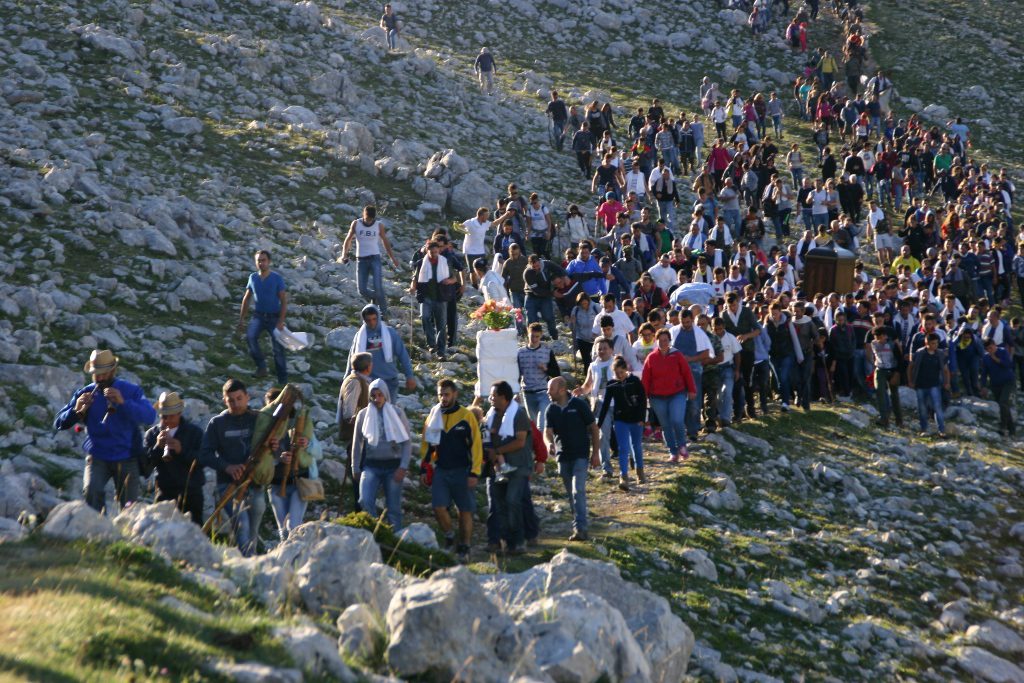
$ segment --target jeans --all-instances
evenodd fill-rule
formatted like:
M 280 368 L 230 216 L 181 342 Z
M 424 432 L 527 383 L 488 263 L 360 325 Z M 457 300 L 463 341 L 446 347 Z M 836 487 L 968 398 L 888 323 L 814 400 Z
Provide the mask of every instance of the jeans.
M 873 395 L 866 382 L 867 372 L 866 354 L 864 348 L 854 349 L 853 356 L 853 366 L 852 371 L 853 373 L 854 385 L 859 391 L 870 396 Z M 876 381 L 876 388 L 878 386 Z
M 486 535 L 488 544 L 498 545 L 502 539 L 511 547 L 510 539 L 507 534 L 507 529 L 503 519 L 494 512 L 494 508 L 492 504 L 493 496 L 491 488 L 495 483 L 493 477 L 486 479 L 486 492 L 489 504 L 486 525 Z M 540 526 L 533 503 L 529 477 L 526 481 L 522 491 L 522 503 L 523 535 L 526 540 L 534 540 L 539 536 Z
M 446 302 L 446 316 L 447 346 L 450 348 L 456 346 L 457 342 L 458 324 L 458 301 L 454 299 Z
M 613 429 L 612 424 L 612 412 L 610 408 L 605 417 L 604 421 L 599 424 L 600 438 L 599 448 L 600 452 L 601 465 L 604 472 L 611 474 L 612 472 L 610 443 Z M 601 401 L 597 401 L 593 409 L 593 415 L 598 416 L 601 410 Z
M 964 393 L 971 396 L 980 396 L 979 371 L 979 361 L 978 357 L 973 355 L 969 357 L 962 357 L 958 358 L 958 363 L 962 380 Z
M 828 226 L 829 220 L 829 213 L 818 213 L 816 214 L 812 212 L 812 222 L 814 227 L 816 228 L 819 226 Z
M 226 505 L 224 509 L 235 537 L 236 544 L 243 556 L 248 557 L 252 556 L 256 553 L 259 537 L 259 528 L 266 509 L 266 496 L 264 488 L 250 485 L 243 499 L 239 502 L 233 499 Z M 223 498 L 230 484 L 217 484 L 217 491 L 218 501 Z
M 752 384 L 754 365 L 754 351 L 742 350 L 740 355 L 734 357 L 734 364 L 738 360 L 740 364 L 741 374 L 738 382 L 734 382 L 733 399 L 734 412 L 742 416 L 745 405 L 749 408 L 749 412 L 753 415 L 755 405 Z
M 802 208 L 801 211 L 801 217 L 805 230 L 814 230 L 813 213 L 810 208 Z
M 278 530 L 279 538 L 282 542 L 286 540 L 291 531 L 301 524 L 308 504 L 300 498 L 297 485 L 289 484 L 286 488 L 286 496 L 281 498 L 279 485 L 272 484 L 268 488 L 270 500 Z
M 696 439 L 701 426 L 701 417 L 703 378 L 703 366 L 698 363 L 690 363 L 690 367 L 696 388 L 696 399 L 686 403 L 685 421 L 686 433 L 690 439 Z
M 557 330 L 553 307 L 553 299 L 550 297 L 538 297 L 527 294 L 525 300 L 526 317 L 528 323 L 538 322 L 542 317 L 547 326 L 550 338 L 554 340 L 558 338 Z
M 934 411 L 939 432 L 944 432 L 944 416 L 942 404 L 942 389 L 938 386 L 927 388 L 915 388 L 916 392 L 919 422 L 921 431 L 927 431 L 929 420 L 929 409 Z
M 790 169 L 792 177 L 793 183 L 793 187 L 794 191 L 798 191 L 802 185 L 802 181 L 804 177 L 804 170 L 801 166 L 800 168 L 794 168 Z
M 791 374 L 795 364 L 795 355 L 772 359 L 772 363 L 778 383 L 781 397 L 781 401 L 784 405 L 788 405 L 791 400 L 792 391 L 791 386 Z
M 118 461 L 102 460 L 91 455 L 87 457 L 83 481 L 83 493 L 86 503 L 97 512 L 102 512 L 106 501 L 105 491 L 108 480 L 114 479 L 115 497 L 122 507 L 137 500 L 139 496 L 139 472 L 137 459 L 133 457 Z
M 447 334 L 447 302 L 434 300 L 426 300 L 420 303 L 420 311 L 423 330 L 426 337 L 428 347 L 442 354 L 446 352 Z
M 992 275 L 979 277 L 979 281 L 980 289 L 984 294 L 990 303 L 996 303 Z
M 996 386 L 991 386 L 992 398 L 998 403 L 1000 415 L 1000 428 L 1008 431 L 1009 435 L 1014 436 L 1016 431 L 1011 409 L 1013 401 L 1014 383 L 1012 379 L 1004 384 Z
M 660 201 L 656 202 L 658 206 L 659 218 L 664 220 L 669 230 L 673 230 L 676 215 L 675 206 L 672 201 Z
M 733 393 L 735 384 L 734 369 L 734 365 L 732 363 L 718 366 L 720 375 L 721 383 L 717 397 L 719 419 L 723 422 L 731 422 L 733 418 Z M 742 403 L 739 408 L 742 410 Z
M 577 162 L 578 166 L 582 172 L 585 179 L 591 179 L 592 171 L 591 151 L 576 151 Z
M 732 124 L 732 128 L 735 129 L 739 127 L 743 120 L 743 116 L 734 114 L 731 117 Z
M 783 130 L 782 125 L 782 115 L 772 115 L 772 121 L 773 125 L 774 133 L 777 138 L 781 139 Z
M 552 123 L 550 131 L 552 146 L 559 151 L 562 151 L 564 145 L 566 121 L 564 120 L 556 120 Z
M 487 94 L 492 94 L 494 90 L 494 76 L 493 71 L 486 71 L 480 70 L 478 74 L 480 86 Z
M 751 389 L 750 387 L 751 394 L 748 400 L 748 404 L 753 408 L 753 391 L 756 389 L 759 394 L 760 406 L 762 413 L 767 412 L 767 403 L 770 390 L 771 363 L 766 360 L 754 364 L 752 374 Z
M 740 234 L 740 225 L 741 217 L 739 209 L 724 209 L 721 211 L 726 223 L 729 227 L 732 235 L 737 238 Z
M 559 462 L 559 472 L 574 515 L 573 528 L 576 532 L 585 533 L 588 528 L 586 490 L 589 463 L 587 457 Z
M 688 398 L 685 393 L 681 392 L 675 395 L 662 397 L 653 396 L 649 397 L 651 407 L 655 414 L 661 426 L 664 441 L 671 455 L 676 455 L 680 449 L 686 446 L 686 430 L 687 409 L 690 403 L 699 405 L 697 400 L 688 403 Z
M 620 474 L 624 476 L 628 474 L 630 455 L 632 455 L 635 466 L 638 470 L 643 468 L 643 449 L 642 445 L 643 427 L 643 422 L 634 423 L 614 420 L 613 427 L 617 442 L 617 453 L 620 469 Z
M 546 410 L 551 401 L 547 394 L 546 389 L 536 391 L 523 391 L 527 414 L 541 432 L 545 429 Z
M 376 503 L 377 494 L 381 487 L 384 488 L 386 511 L 386 519 L 394 531 L 400 529 L 402 524 L 402 497 L 403 483 L 393 480 L 398 467 L 386 467 L 364 466 L 361 472 L 359 488 L 359 500 L 361 509 L 366 512 L 372 517 L 376 518 L 380 515 Z
M 897 424 L 902 424 L 902 413 L 899 394 L 899 385 L 898 380 L 894 386 L 890 384 L 890 379 L 895 373 L 898 377 L 898 369 L 875 368 L 875 383 L 876 391 L 875 395 L 876 407 L 880 415 L 880 419 L 883 424 L 888 424 L 890 408 L 895 416 Z
M 877 182 L 879 204 L 883 207 L 892 207 L 891 182 L 887 179 L 879 179 Z
M 287 368 L 284 347 L 273 336 L 273 331 L 276 327 L 279 316 L 277 313 L 254 313 L 248 325 L 246 337 L 250 354 L 259 371 L 266 371 L 266 362 L 259 345 L 259 338 L 264 331 L 271 335 L 273 358 L 278 382 L 282 385 L 287 384 Z
M 367 301 L 371 301 L 378 307 L 381 317 L 386 317 L 388 311 L 387 300 L 383 283 L 382 270 L 382 258 L 380 254 L 357 258 L 357 285 L 359 294 Z M 369 287 L 372 277 L 372 289 Z
M 398 33 L 396 29 L 387 30 L 387 40 L 389 47 L 389 49 L 394 50 L 396 49 L 397 41 L 397 33 Z
M 795 365 L 796 377 L 796 386 L 800 405 L 806 409 L 810 410 L 811 383 L 814 367 L 814 357 L 807 352 L 803 361 Z
M 492 526 L 492 515 L 494 519 L 494 524 L 499 531 L 498 538 L 504 538 L 511 549 L 522 545 L 525 539 L 523 513 L 523 495 L 529 480 L 529 469 L 521 468 L 509 474 L 505 481 L 496 481 L 493 477 L 487 479 L 488 511 L 488 529 Z
M 532 252 L 542 258 L 550 258 L 549 249 L 549 240 L 545 237 L 538 237 L 534 236 L 530 238 Z

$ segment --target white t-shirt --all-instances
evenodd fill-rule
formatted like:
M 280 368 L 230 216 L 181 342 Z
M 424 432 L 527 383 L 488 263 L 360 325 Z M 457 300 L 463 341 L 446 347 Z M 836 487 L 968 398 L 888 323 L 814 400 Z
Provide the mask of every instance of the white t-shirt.
M 650 268 L 647 272 L 650 274 L 656 286 L 666 292 L 676 281 L 678 276 L 675 270 L 670 266 L 663 266 L 659 263 Z
M 527 212 L 532 224 L 531 231 L 531 235 L 541 235 L 546 234 L 548 227 L 546 219 L 549 211 L 546 205 L 540 203 L 539 207 L 534 207 L 531 203 L 527 205 Z
M 355 228 L 356 252 L 357 258 L 380 255 L 380 230 L 383 224 L 380 220 L 375 219 L 373 223 L 366 225 L 362 219 L 358 219 L 352 223 Z
M 462 223 L 466 233 L 463 243 L 463 252 L 468 255 L 476 255 L 486 253 L 485 240 L 487 232 L 491 224 L 490 220 L 481 222 L 478 218 L 473 218 Z
M 625 193 L 635 192 L 639 198 L 645 197 L 647 190 L 644 175 L 641 171 L 635 169 L 625 174 Z
M 732 362 L 734 356 L 742 351 L 742 347 L 741 345 L 733 334 L 726 332 L 720 339 L 723 350 L 723 363 L 728 363 Z
M 885 218 L 885 212 L 880 208 L 876 208 L 868 212 L 868 223 L 872 230 L 874 230 L 879 221 Z
M 828 209 L 825 203 L 828 198 L 828 194 L 824 189 L 819 191 L 815 191 L 811 194 L 812 200 L 812 214 L 828 214 Z
M 596 316 L 592 328 L 593 332 L 599 336 L 603 333 L 600 324 L 601 318 L 606 315 L 612 317 L 614 321 L 614 334 L 626 337 L 636 328 L 628 316 L 621 309 L 616 309 L 609 313 L 603 310 L 603 306 L 601 310 Z

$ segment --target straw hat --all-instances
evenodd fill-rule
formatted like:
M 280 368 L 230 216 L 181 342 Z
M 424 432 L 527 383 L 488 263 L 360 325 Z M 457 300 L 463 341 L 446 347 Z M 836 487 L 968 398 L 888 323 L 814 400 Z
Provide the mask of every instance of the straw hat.
M 110 350 L 93 350 L 88 361 L 84 367 L 84 372 L 91 374 L 98 374 L 108 372 L 116 368 L 119 360 Z
M 177 392 L 162 392 L 154 406 L 160 416 L 179 414 L 183 412 L 185 404 Z

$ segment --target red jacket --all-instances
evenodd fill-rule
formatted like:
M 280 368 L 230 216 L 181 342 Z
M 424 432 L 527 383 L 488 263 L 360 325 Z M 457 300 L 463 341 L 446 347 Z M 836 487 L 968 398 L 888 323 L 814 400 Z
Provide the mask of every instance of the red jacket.
M 641 380 L 645 391 L 649 397 L 668 397 L 682 392 L 689 393 L 696 393 L 696 386 L 690 368 L 683 354 L 673 347 L 668 354 L 663 354 L 657 348 L 646 357 L 643 367 Z

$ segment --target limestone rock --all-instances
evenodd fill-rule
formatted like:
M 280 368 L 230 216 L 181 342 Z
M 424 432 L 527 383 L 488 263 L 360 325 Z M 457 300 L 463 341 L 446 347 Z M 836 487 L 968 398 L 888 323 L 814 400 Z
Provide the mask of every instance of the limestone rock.
M 488 183 L 474 170 L 463 175 L 452 187 L 450 201 L 450 210 L 458 215 L 472 216 L 481 207 L 491 207 L 497 202 L 497 195 L 492 186 Z
M 967 641 L 1005 655 L 1019 655 L 1024 654 L 1024 639 L 1014 631 L 1000 622 L 993 620 L 988 620 L 979 625 L 971 625 L 964 634 Z
M 303 676 L 300 670 L 279 668 L 257 662 L 239 662 L 224 660 L 215 660 L 207 665 L 208 670 L 220 676 L 239 683 L 303 683 Z
M 691 548 L 683 551 L 682 556 L 684 560 L 690 564 L 695 575 L 708 581 L 717 582 L 718 578 L 717 569 L 714 563 L 709 557 L 705 550 Z
M 991 683 L 1024 683 L 1024 670 L 1007 660 L 997 656 L 979 647 L 970 646 L 961 649 L 956 661 L 959 666 L 977 679 Z
M 530 605 L 521 616 L 522 623 L 528 626 L 535 640 L 532 645 L 539 666 L 558 683 L 587 683 L 605 676 L 610 680 L 639 683 L 651 680 L 650 664 L 619 611 L 602 598 L 589 592 L 573 590 L 544 598 Z
M 117 539 L 117 533 L 111 521 L 94 510 L 81 500 L 76 500 L 63 503 L 55 507 L 50 513 L 42 529 L 43 535 L 65 540 L 76 540 L 83 539 L 95 541 L 110 542 Z
M 379 640 L 382 636 L 382 619 L 366 604 L 360 603 L 348 606 L 338 618 L 336 625 L 339 633 L 338 648 L 341 652 L 349 656 L 368 660 L 375 652 Z
M 403 677 L 426 676 L 440 680 L 489 681 L 509 680 L 514 675 L 532 675 L 544 681 L 533 654 L 527 647 L 527 632 L 489 599 L 480 584 L 466 567 L 459 567 L 435 573 L 429 580 L 412 583 L 396 593 L 387 612 L 386 622 L 391 635 L 387 651 L 387 663 L 396 674 Z
M 114 520 L 114 524 L 128 540 L 149 547 L 157 554 L 170 561 L 183 561 L 194 567 L 209 568 L 222 560 L 222 553 L 215 548 L 201 528 L 179 510 L 174 501 L 165 501 L 153 504 L 136 503 L 121 512 Z
M 415 522 L 405 527 L 398 535 L 399 539 L 404 542 L 411 542 L 426 548 L 435 549 L 439 549 L 436 533 L 431 527 L 423 523 Z
M 293 660 L 307 672 L 316 675 L 329 674 L 334 679 L 349 683 L 353 683 L 358 679 L 350 668 L 343 662 L 334 641 L 314 626 L 310 625 L 279 627 L 273 630 L 273 637 L 282 642 L 287 652 L 292 656 Z
M 622 578 L 617 567 L 613 564 L 580 558 L 564 550 L 547 563 L 518 574 L 500 574 L 481 578 L 488 594 L 510 606 L 527 605 L 541 598 L 571 590 L 584 590 L 600 596 L 621 612 L 634 636 L 648 658 L 653 680 L 659 682 L 682 680 L 694 643 L 693 633 L 672 611 L 666 599 Z
M 27 533 L 26 528 L 16 521 L 16 520 L 0 517 L 0 544 L 19 541 L 23 539 Z

